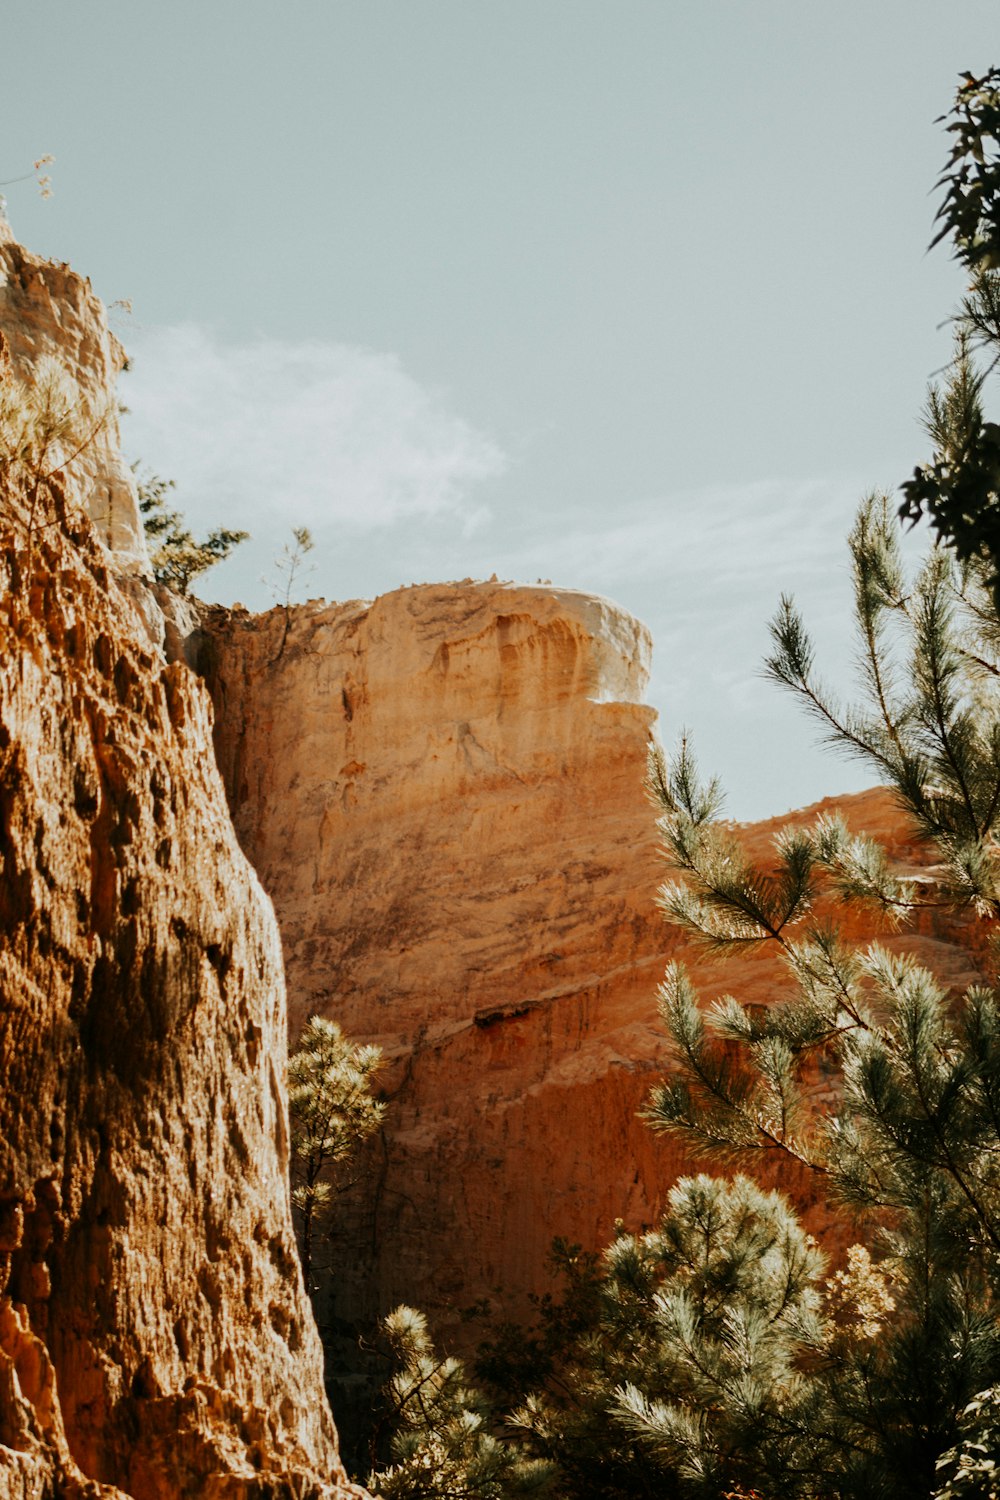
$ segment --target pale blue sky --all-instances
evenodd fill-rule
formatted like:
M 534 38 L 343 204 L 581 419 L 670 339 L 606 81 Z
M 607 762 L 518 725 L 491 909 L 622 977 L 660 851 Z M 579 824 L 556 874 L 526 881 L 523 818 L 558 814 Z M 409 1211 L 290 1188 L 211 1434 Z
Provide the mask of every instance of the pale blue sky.
M 794 708 L 755 676 L 779 592 L 793 591 L 816 626 L 834 678 L 847 658 L 842 537 L 865 487 L 898 484 L 926 449 L 917 418 L 928 378 L 947 356 L 946 318 L 962 285 L 944 250 L 925 256 L 945 138 L 933 118 L 947 108 L 959 70 L 997 62 L 1000 19 L 995 0 L 888 0 L 818 6 L 803 0 L 289 0 L 36 1 L 3 18 L 0 177 L 15 176 L 45 151 L 56 154 L 53 200 L 41 202 L 28 183 L 7 190 L 11 221 L 26 244 L 86 271 L 105 300 L 131 299 L 117 326 L 135 361 L 123 384 L 130 452 L 178 481 L 177 502 L 198 526 L 248 524 L 255 540 L 204 582 L 204 596 L 266 605 L 265 574 L 292 524 L 309 523 L 318 541 L 309 593 L 364 597 L 408 582 L 492 574 L 605 592 L 651 626 L 657 647 L 652 691 L 668 746 L 683 723 L 729 788 L 732 815 L 754 818 L 867 782 L 866 774 L 818 752 Z

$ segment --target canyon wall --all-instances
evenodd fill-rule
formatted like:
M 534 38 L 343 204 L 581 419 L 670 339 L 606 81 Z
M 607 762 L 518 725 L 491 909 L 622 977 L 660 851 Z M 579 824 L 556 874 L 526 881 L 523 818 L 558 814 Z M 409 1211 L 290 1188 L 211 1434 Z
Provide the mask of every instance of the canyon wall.
M 649 1027 L 633 1015 L 658 978 L 652 934 L 663 935 L 650 901 L 658 868 L 641 781 L 653 711 L 640 704 L 650 646 L 646 630 L 607 601 L 558 590 L 469 583 L 399 590 L 370 604 L 313 605 L 263 616 L 209 611 L 201 657 L 216 703 L 216 745 L 239 837 L 276 902 L 286 954 L 293 1037 L 310 1013 L 324 1013 L 384 1047 L 391 1120 L 365 1175 L 370 1186 L 339 1214 L 352 1259 L 338 1283 L 338 1310 L 353 1316 L 408 1299 L 438 1312 L 486 1285 L 533 1286 L 552 1233 L 601 1218 L 628 1195 L 635 1151 L 652 1149 L 633 1119 L 654 1044 Z M 638 1081 L 638 1089 L 606 1111 L 593 1085 L 610 1067 Z M 596 1150 L 606 1176 L 591 1167 L 585 1141 Z
M 0 1493 L 18 1497 L 330 1497 L 349 1493 L 322 1388 L 322 1356 L 295 1256 L 288 1196 L 288 1125 L 283 1095 L 286 1037 L 317 1012 L 384 1048 L 388 1122 L 338 1209 L 342 1258 L 330 1288 L 333 1322 L 365 1320 L 405 1299 L 427 1308 L 440 1330 L 460 1330 L 462 1310 L 483 1296 L 514 1317 L 547 1285 L 545 1262 L 552 1235 L 601 1246 L 620 1217 L 631 1228 L 652 1222 L 686 1158 L 647 1131 L 637 1111 L 669 1061 L 654 996 L 667 957 L 684 952 L 708 1000 L 727 988 L 768 1004 L 786 983 L 767 949 L 727 966 L 689 952 L 654 907 L 663 867 L 642 776 L 655 714 L 641 703 L 650 645 L 645 629 L 608 601 L 564 590 L 471 582 L 399 590 L 372 603 L 310 604 L 263 615 L 209 608 L 186 642 L 181 612 L 151 588 L 132 479 L 118 452 L 112 382 L 123 357 L 85 280 L 25 253 L 0 225 L 0 322 L 14 374 L 29 380 L 44 355 L 60 360 L 82 409 L 103 414 L 82 452 L 65 454 L 44 529 L 29 524 L 14 474 L 0 452 L 0 1268 Z M 893 936 L 956 986 L 976 977 L 949 917 L 928 912 L 919 931 Z M 841 802 L 851 824 L 883 836 L 897 859 L 919 868 L 923 857 L 884 791 Z M 780 1178 L 820 1229 L 827 1209 L 807 1180 Z M 786 819 L 743 831 L 759 855 Z M 290 985 L 287 1016 L 278 931 L 265 889 L 276 904 Z M 855 937 L 873 935 L 863 916 L 847 914 Z
M 547 1289 L 546 1255 L 555 1234 L 594 1247 L 609 1241 L 617 1217 L 636 1228 L 655 1219 L 671 1182 L 691 1163 L 636 1117 L 652 1083 L 670 1065 L 654 996 L 668 956 L 683 954 L 708 999 L 735 986 L 748 1000 L 766 1002 L 787 989 L 779 961 L 765 948 L 730 966 L 690 951 L 654 906 L 665 873 L 643 777 L 654 713 L 641 704 L 650 642 L 643 627 L 606 600 L 549 588 L 468 582 L 400 590 L 370 603 L 312 604 L 259 616 L 214 609 L 205 613 L 201 660 L 216 704 L 216 747 L 239 838 L 275 902 L 285 948 L 293 1037 L 313 1012 L 339 1019 L 350 1036 L 382 1045 L 387 1061 L 380 1080 L 390 1100 L 383 1139 L 369 1152 L 359 1187 L 338 1205 L 342 1266 L 334 1292 L 334 1316 L 363 1320 L 403 1299 L 417 1303 L 454 1335 L 463 1309 L 485 1295 L 513 1315 L 525 1313 L 527 1294 Z M 882 835 L 903 862 L 921 861 L 887 793 L 875 791 L 839 803 L 852 825 Z M 907 942 L 953 983 L 969 981 L 968 960 L 944 927 L 926 927 Z M 813 1183 L 784 1172 L 781 1180 L 821 1230 L 827 1214 Z M 744 831 L 752 849 L 764 858 L 781 819 Z M 858 938 L 874 936 L 871 919 L 854 913 L 849 920 Z
M 323 1389 L 322 1353 L 298 1266 L 289 1204 L 285 997 L 279 936 L 270 904 L 236 840 L 212 752 L 210 704 L 202 683 L 182 664 L 168 665 L 155 645 L 157 605 L 141 581 L 144 555 L 125 485 L 110 532 L 89 482 L 122 464 L 110 451 L 55 479 L 43 528 L 30 522 L 27 478 L 0 452 L 0 1272 L 0 1494 L 19 1500 L 99 1495 L 147 1500 L 333 1497 L 357 1492 L 346 1482 Z M 98 400 L 110 400 L 117 358 L 99 307 L 80 277 L 27 256 L 8 240 L 1 247 L 0 331 L 18 355 L 18 374 L 31 380 L 33 353 L 64 354 L 66 375 Z

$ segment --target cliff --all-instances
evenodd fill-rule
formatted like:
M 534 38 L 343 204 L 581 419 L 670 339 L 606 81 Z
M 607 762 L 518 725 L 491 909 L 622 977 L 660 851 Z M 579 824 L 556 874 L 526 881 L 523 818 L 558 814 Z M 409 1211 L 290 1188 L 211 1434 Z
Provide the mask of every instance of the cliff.
M 285 946 L 293 1036 L 314 1011 L 337 1018 L 354 1038 L 379 1042 L 388 1057 L 382 1081 L 391 1101 L 383 1141 L 371 1154 L 357 1191 L 338 1205 L 343 1269 L 332 1292 L 335 1314 L 362 1321 L 402 1300 L 415 1302 L 455 1335 L 461 1310 L 501 1288 L 504 1311 L 523 1315 L 528 1293 L 547 1289 L 546 1258 L 555 1234 L 594 1248 L 609 1241 L 617 1217 L 633 1229 L 655 1220 L 670 1184 L 692 1164 L 636 1118 L 652 1083 L 670 1064 L 654 995 L 668 957 L 683 954 L 707 1000 L 734 988 L 752 1003 L 769 1003 L 787 985 L 777 957 L 765 948 L 733 965 L 690 951 L 654 907 L 664 869 L 643 778 L 654 713 L 640 703 L 650 642 L 643 627 L 608 601 L 561 590 L 469 583 L 404 589 L 368 604 L 310 605 L 257 617 L 215 609 L 205 615 L 202 660 L 216 705 L 216 747 L 239 838 L 275 902 Z M 877 790 L 796 814 L 803 819 L 838 805 L 853 826 L 883 837 L 901 862 L 919 865 L 924 857 L 887 792 Z M 918 950 L 930 966 L 957 985 L 975 977 L 951 926 L 928 916 L 920 933 L 880 937 Z M 783 1171 L 780 1182 L 822 1231 L 829 1216 L 811 1181 Z M 764 859 L 783 818 L 742 831 L 755 853 Z M 871 917 L 845 915 L 859 941 L 876 936 Z
M 650 644 L 644 628 L 608 601 L 564 590 L 468 582 L 401 590 L 370 603 L 313 604 L 260 616 L 208 608 L 195 635 L 150 583 L 133 482 L 118 451 L 112 381 L 124 358 L 86 281 L 24 252 L 0 225 L 0 328 L 21 378 L 56 358 L 84 411 L 101 414 L 80 450 L 63 454 L 44 526 L 29 523 L 14 467 L 0 456 L 0 1494 L 22 1497 L 332 1497 L 349 1493 L 322 1388 L 322 1357 L 295 1256 L 288 1196 L 288 1128 L 283 1094 L 286 1036 L 317 1011 L 386 1050 L 387 1126 L 339 1213 L 342 1253 L 331 1290 L 332 1319 L 364 1319 L 408 1299 L 454 1330 L 462 1309 L 501 1287 L 503 1311 L 523 1315 L 529 1292 L 542 1291 L 551 1236 L 603 1245 L 619 1216 L 632 1228 L 655 1219 L 671 1181 L 691 1164 L 649 1133 L 636 1114 L 668 1059 L 654 995 L 666 958 L 683 947 L 654 908 L 662 867 L 642 779 L 654 712 L 641 704 Z M 920 930 L 895 937 L 956 986 L 975 978 L 968 944 L 945 915 L 928 913 Z M 785 981 L 766 950 L 732 968 L 687 953 L 707 1000 L 727 988 L 769 1004 Z M 904 864 L 925 859 L 884 791 L 842 801 L 851 823 L 881 835 Z M 781 1178 L 820 1229 L 827 1211 L 808 1181 Z M 743 831 L 759 854 L 786 819 Z M 278 929 L 265 889 L 276 903 L 290 982 L 287 1015 Z M 873 929 L 848 913 L 859 940 Z
M 649 997 L 659 976 L 649 932 L 662 933 L 650 903 L 658 869 L 643 795 L 643 767 L 653 711 L 639 704 L 650 647 L 646 630 L 607 601 L 556 590 L 469 583 L 401 590 L 369 604 L 313 605 L 261 617 L 210 611 L 202 657 L 216 703 L 216 749 L 241 841 L 276 902 L 285 946 L 293 1034 L 314 1011 L 338 1018 L 349 1034 L 378 1041 L 390 1065 L 382 1079 L 393 1099 L 385 1139 L 367 1173 L 368 1189 L 340 1215 L 352 1262 L 338 1282 L 336 1309 L 351 1316 L 406 1299 L 434 1310 L 496 1284 L 527 1289 L 536 1278 L 552 1233 L 585 1214 L 596 1220 L 627 1196 L 633 1146 L 649 1148 L 633 1118 L 638 1093 L 598 1110 L 591 1085 L 594 1072 L 642 1070 L 651 1052 L 649 1028 L 634 1027 L 625 997 Z
M 148 561 L 133 472 L 121 455 L 116 380 L 127 360 L 123 348 L 109 328 L 105 310 L 86 279 L 66 265 L 37 258 L 18 243 L 0 211 L 0 323 L 12 360 L 14 374 L 31 379 L 43 360 L 51 357 L 71 380 L 87 440 L 78 450 L 64 455 L 60 468 L 67 497 L 90 517 L 102 542 L 114 555 L 118 574 L 148 574 Z
M 150 1500 L 190 1497 L 331 1497 L 349 1493 L 323 1392 L 322 1354 L 299 1272 L 290 1215 L 284 1081 L 286 1021 L 280 942 L 270 904 L 235 838 L 211 748 L 211 708 L 203 686 L 183 664 L 168 665 L 155 644 L 159 611 L 141 581 L 145 561 L 133 498 L 109 421 L 85 461 L 66 465 L 44 528 L 30 527 L 15 469 L 0 461 L 0 1143 L 0 1494 L 13 1497 L 100 1495 Z M 119 355 L 87 282 L 28 255 L 6 237 L 0 243 L 0 326 L 27 380 L 39 353 L 52 353 L 94 406 L 109 402 Z

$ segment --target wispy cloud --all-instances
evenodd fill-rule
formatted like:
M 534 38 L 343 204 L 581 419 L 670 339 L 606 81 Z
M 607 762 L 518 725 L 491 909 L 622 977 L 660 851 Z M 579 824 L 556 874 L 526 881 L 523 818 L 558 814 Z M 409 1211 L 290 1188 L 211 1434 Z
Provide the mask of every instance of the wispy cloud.
M 609 584 L 641 577 L 712 577 L 718 586 L 740 586 L 790 564 L 806 573 L 829 570 L 832 546 L 839 549 L 863 488 L 854 481 L 776 479 L 666 492 L 640 500 L 626 496 L 613 498 L 601 515 L 576 515 L 571 526 L 538 524 L 507 553 L 510 562 L 534 560 L 551 550 L 553 535 L 560 533 L 559 566 L 590 577 L 597 568 Z
M 129 412 L 124 425 L 127 448 L 157 472 L 176 479 L 185 513 L 206 523 L 264 529 L 276 524 L 333 525 L 356 533 L 408 520 L 455 514 L 461 529 L 473 530 L 484 523 L 483 503 L 470 500 L 470 490 L 503 471 L 506 459 L 496 444 L 449 409 L 445 400 L 409 375 L 395 356 L 337 343 L 281 341 L 269 338 L 229 346 L 201 326 L 187 325 L 142 331 L 130 337 L 133 370 L 122 388 Z

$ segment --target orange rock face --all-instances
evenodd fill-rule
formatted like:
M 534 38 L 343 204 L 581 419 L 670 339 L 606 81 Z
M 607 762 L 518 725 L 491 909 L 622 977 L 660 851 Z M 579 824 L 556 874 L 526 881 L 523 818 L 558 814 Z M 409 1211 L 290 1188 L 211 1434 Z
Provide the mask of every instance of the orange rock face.
M 44 357 L 54 358 L 70 380 L 88 441 L 78 452 L 61 455 L 66 494 L 89 514 L 103 543 L 114 552 L 119 573 L 148 573 L 148 559 L 133 473 L 121 454 L 115 382 L 125 363 L 125 351 L 108 326 L 106 311 L 87 280 L 66 265 L 43 260 L 18 244 L 0 212 L 0 331 L 4 333 L 16 375 L 30 378 Z
M 658 1046 L 649 1018 L 664 932 L 651 904 L 659 868 L 641 779 L 654 711 L 639 704 L 650 646 L 646 630 L 606 600 L 548 589 L 462 584 L 402 590 L 368 604 L 305 607 L 261 617 L 210 611 L 202 657 L 216 702 L 218 755 L 241 841 L 275 900 L 285 947 L 293 1033 L 313 1011 L 339 1018 L 350 1035 L 378 1040 L 390 1063 L 383 1078 L 394 1102 L 371 1189 L 343 1215 L 355 1266 L 337 1306 L 352 1314 L 406 1299 L 438 1312 L 500 1282 L 526 1291 L 537 1280 L 552 1233 L 609 1225 L 633 1189 L 634 1159 L 655 1149 L 634 1119 Z M 599 1088 L 610 1072 L 623 1081 L 610 1108 Z
M 212 752 L 210 703 L 199 680 L 149 647 L 147 621 L 118 580 L 116 557 L 98 541 L 69 484 L 58 523 L 29 538 L 15 490 L 0 490 L 0 1466 L 0 1495 L 18 1497 L 103 1495 L 148 1500 L 349 1495 L 323 1390 L 321 1349 L 298 1269 L 288 1194 L 288 1130 L 284 1091 L 286 1019 L 280 943 L 271 907 L 235 838 Z
M 407 1299 L 453 1330 L 459 1311 L 500 1287 L 506 1312 L 524 1313 L 526 1293 L 547 1288 L 545 1261 L 555 1234 L 596 1247 L 610 1240 L 616 1218 L 635 1228 L 655 1220 L 671 1182 L 692 1164 L 636 1117 L 652 1084 L 670 1064 L 654 995 L 668 956 L 683 955 L 707 1001 L 731 989 L 751 1003 L 769 1003 L 789 989 L 779 958 L 765 947 L 729 964 L 694 953 L 660 917 L 653 898 L 665 872 L 643 779 L 653 712 L 640 704 L 649 642 L 643 627 L 605 600 L 548 589 L 469 583 L 406 589 L 367 604 L 311 605 L 261 616 L 208 611 L 202 657 L 216 704 L 216 745 L 238 835 L 275 902 L 285 946 L 293 1036 L 310 1013 L 322 1012 L 385 1049 L 386 1130 L 340 1220 L 348 1257 L 334 1293 L 334 1313 L 363 1319 Z M 903 862 L 921 862 L 888 793 L 876 790 L 839 803 L 853 827 L 881 835 Z M 944 919 L 915 935 L 886 938 L 912 947 L 951 984 L 971 981 L 970 960 Z M 823 1229 L 827 1210 L 807 1177 L 764 1166 L 762 1176 L 791 1193 Z M 763 858 L 785 818 L 743 830 L 752 850 Z M 838 913 L 860 942 L 876 935 L 870 916 Z
M 661 920 L 653 902 L 663 870 L 642 777 L 654 713 L 640 703 L 650 643 L 643 627 L 607 601 L 560 590 L 469 583 L 403 590 L 375 601 L 248 614 L 206 611 L 199 647 L 176 612 L 171 651 L 201 664 L 215 700 L 214 760 L 209 696 L 182 662 L 164 663 L 162 613 L 141 580 L 147 566 L 130 484 L 109 425 L 67 473 L 58 523 L 29 542 L 13 495 L 0 495 L 0 1495 L 101 1495 L 148 1500 L 349 1494 L 322 1389 L 322 1355 L 297 1268 L 288 1199 L 285 1037 L 318 1011 L 385 1049 L 389 1120 L 341 1214 L 342 1264 L 332 1289 L 335 1316 L 366 1319 L 404 1299 L 424 1307 L 444 1329 L 483 1294 L 517 1317 L 545 1280 L 552 1235 L 601 1246 L 620 1216 L 632 1228 L 655 1220 L 671 1182 L 691 1164 L 637 1118 L 652 1082 L 670 1065 L 654 997 L 666 958 L 683 951 L 707 1000 L 726 990 L 765 1005 L 787 990 L 776 956 L 764 948 L 729 966 L 690 952 Z M 121 358 L 85 281 L 27 255 L 0 230 L 0 323 L 23 376 L 44 352 L 61 358 L 83 397 L 99 405 Z M 976 935 L 931 912 L 916 933 L 891 935 L 956 987 L 975 979 Z M 880 834 L 905 864 L 923 858 L 884 791 L 841 802 L 853 826 Z M 811 1182 L 782 1170 L 779 1180 L 821 1228 L 827 1211 Z M 287 1017 L 277 926 L 248 854 L 277 907 L 290 981 Z M 743 831 L 759 855 L 784 819 Z M 875 934 L 865 916 L 840 914 L 860 942 Z

